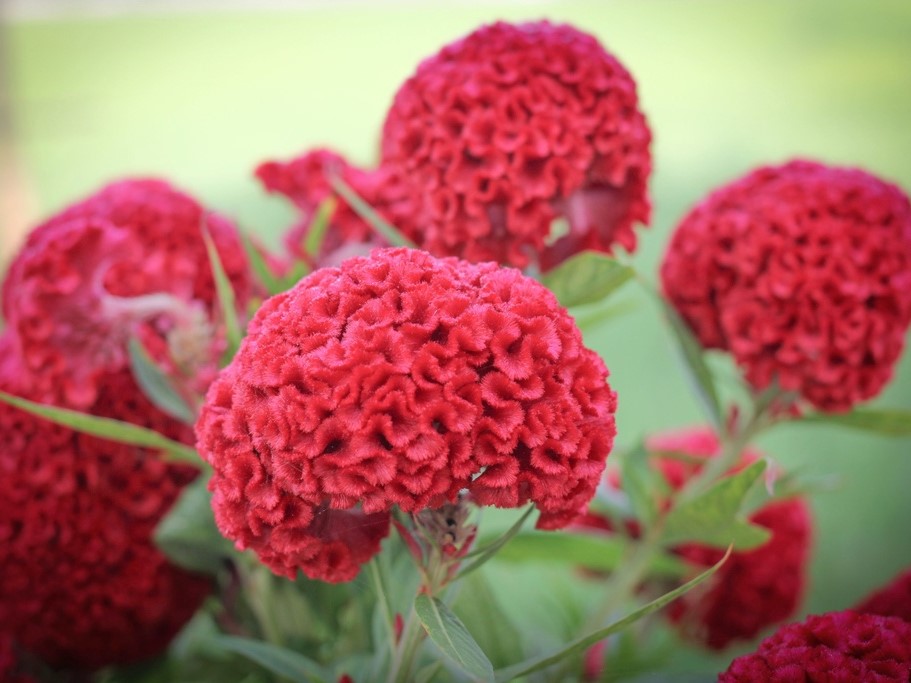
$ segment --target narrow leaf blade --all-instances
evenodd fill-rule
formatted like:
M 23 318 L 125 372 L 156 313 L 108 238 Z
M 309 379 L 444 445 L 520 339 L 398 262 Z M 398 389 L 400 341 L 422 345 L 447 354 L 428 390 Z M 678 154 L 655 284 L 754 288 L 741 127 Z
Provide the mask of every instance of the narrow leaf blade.
M 476 680 L 493 683 L 494 675 L 492 664 L 464 625 L 452 611 L 442 602 L 425 594 L 419 594 L 414 603 L 415 610 L 430 638 L 445 655 L 462 670 L 469 674 Z
M 271 672 L 296 683 L 329 683 L 334 680 L 331 674 L 318 664 L 300 653 L 269 643 L 246 638 L 231 636 L 221 636 L 213 640 L 214 644 L 222 650 L 240 654 Z
M 534 510 L 534 506 L 529 506 L 515 523 L 504 533 L 492 542 L 482 548 L 474 558 L 472 562 L 462 569 L 458 574 L 455 580 L 461 579 L 468 574 L 477 569 L 497 554 L 521 529 L 528 518 Z
M 343 180 L 337 175 L 331 175 L 328 180 L 337 193 L 353 208 L 355 212 L 392 246 L 400 247 L 417 248 L 416 244 L 406 237 L 396 228 L 384 219 Z
M 542 281 L 555 295 L 562 305 L 568 307 L 602 301 L 635 276 L 633 269 L 602 253 L 591 251 L 584 251 L 569 259 L 543 276 Z
M 729 547 L 727 551 L 720 561 L 682 586 L 652 601 L 621 619 L 608 626 L 576 639 L 563 648 L 551 654 L 534 657 L 496 672 L 495 683 L 506 683 L 514 679 L 551 666 L 570 656 L 579 654 L 592 645 L 622 630 L 633 623 L 659 610 L 712 576 L 724 563 L 730 555 L 733 547 Z
M 167 454 L 164 459 L 173 462 L 180 462 L 200 469 L 203 463 L 194 449 L 164 436 L 153 430 L 114 419 L 95 416 L 68 409 L 51 406 L 30 401 L 4 392 L 0 392 L 0 400 L 31 414 L 83 433 L 130 445 L 162 450 Z
M 246 233 L 239 231 L 243 246 L 254 273 L 259 281 L 266 289 L 269 295 L 274 295 L 282 291 L 280 279 L 273 273 L 269 266 L 263 253 Z
M 156 364 L 140 341 L 133 336 L 128 343 L 128 350 L 132 373 L 138 384 L 144 393 L 154 405 L 170 416 L 191 426 L 195 421 L 195 416 L 193 411 L 183 398 L 178 394 L 170 379 Z
M 225 363 L 233 357 L 239 347 L 243 335 L 237 313 L 235 293 L 225 271 L 215 244 L 207 227 L 203 224 L 202 231 L 215 284 L 220 310 L 225 327 L 227 346 L 224 359 Z
M 813 413 L 806 415 L 796 422 L 831 424 L 882 435 L 896 437 L 911 436 L 911 411 L 898 409 L 856 409 L 850 412 L 837 414 L 819 413 Z
M 330 220 L 337 207 L 337 200 L 333 197 L 327 197 L 318 207 L 309 226 L 304 243 L 304 251 L 310 256 L 315 258 L 319 252 L 326 235 L 330 222 Z

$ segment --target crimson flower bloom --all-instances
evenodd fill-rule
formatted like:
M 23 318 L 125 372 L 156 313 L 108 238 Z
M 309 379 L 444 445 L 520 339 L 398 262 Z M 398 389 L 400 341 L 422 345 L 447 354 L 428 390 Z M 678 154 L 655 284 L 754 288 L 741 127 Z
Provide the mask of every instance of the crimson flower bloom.
M 310 577 L 333 581 L 351 580 L 363 562 L 378 551 L 393 505 L 410 514 L 455 501 L 464 488 L 477 504 L 514 507 L 533 501 L 541 511 L 539 528 L 558 528 L 570 522 L 592 497 L 614 437 L 616 398 L 606 383 L 607 371 L 599 357 L 585 347 L 572 319 L 544 287 L 514 270 L 433 257 L 421 251 L 377 250 L 368 258 L 352 258 L 338 267 L 318 270 L 287 292 L 267 300 L 254 319 L 238 354 L 211 387 L 197 425 L 198 448 L 213 467 L 213 505 L 219 528 L 241 548 L 253 548 L 274 572 L 294 578 L 299 568 Z M 331 554 L 320 550 L 331 543 Z
M 15 334 L 17 350 L 33 376 L 35 397 L 83 409 L 96 401 L 97 387 L 106 373 L 115 373 L 127 366 L 126 341 L 133 334 L 170 340 L 175 362 L 190 365 L 189 374 L 203 373 L 197 365 L 218 356 L 218 340 L 195 340 L 190 349 L 185 342 L 195 328 L 206 329 L 215 309 L 216 292 L 200 227 L 208 227 L 241 307 L 247 304 L 253 289 L 246 256 L 234 227 L 224 219 L 206 212 L 196 201 L 159 180 L 125 180 L 110 185 L 50 219 L 32 232 L 11 266 L 2 291 L 3 315 Z
M 397 92 L 383 127 L 382 167 L 408 189 L 416 220 L 398 225 L 422 248 L 436 255 L 454 255 L 473 261 L 491 260 L 522 267 L 537 259 L 545 270 L 583 249 L 610 251 L 616 243 L 631 251 L 636 246 L 633 224 L 650 220 L 650 206 L 646 186 L 651 167 L 650 131 L 638 105 L 635 82 L 625 68 L 592 37 L 570 26 L 541 22 L 514 25 L 500 22 L 479 29 L 425 60 Z M 551 234 L 552 222 L 559 217 L 565 218 L 569 228 L 565 235 Z
M 899 575 L 889 584 L 870 595 L 853 609 L 859 612 L 900 618 L 907 622 L 911 623 L 911 568 Z
M 689 637 L 713 649 L 723 649 L 735 641 L 752 639 L 764 629 L 791 616 L 798 606 L 803 593 L 811 532 L 811 521 L 808 506 L 799 498 L 768 503 L 749 517 L 750 521 L 769 530 L 772 536 L 765 544 L 752 550 L 733 552 L 727 561 L 705 585 L 684 595 L 669 606 L 667 614 L 672 621 L 679 624 Z M 720 445 L 713 431 L 701 428 L 654 436 L 647 441 L 650 452 L 678 453 L 699 458 L 716 457 L 720 451 Z M 675 490 L 679 489 L 702 467 L 670 457 L 660 457 L 653 460 L 668 483 Z M 674 552 L 701 569 L 715 564 L 724 554 L 723 550 L 694 543 L 674 547 Z M 584 522 L 585 527 L 610 529 L 610 524 L 590 512 Z M 741 455 L 740 468 L 762 457 L 757 451 L 748 450 Z M 637 527 L 630 530 L 637 536 Z
M 19 645 L 57 667 L 92 670 L 111 664 L 127 664 L 156 655 L 164 649 L 177 630 L 191 617 L 209 590 L 209 581 L 171 565 L 152 543 L 153 530 L 185 484 L 195 476 L 195 469 L 164 463 L 154 452 L 82 435 L 3 404 L 0 408 L 0 547 L 0 625 Z M 153 428 L 171 437 L 188 441 L 193 434 L 154 408 L 137 390 L 127 370 L 106 375 L 90 412 Z M 9 331 L 0 340 L 0 389 L 30 398 L 27 389 L 33 383 L 15 357 Z
M 755 652 L 734 659 L 728 669 L 719 676 L 719 683 L 790 683 L 794 681 L 825 681 L 829 683 L 907 683 L 911 678 L 911 625 L 897 618 L 843 611 L 811 616 L 803 622 L 785 626 L 761 643 Z
M 826 166 L 816 162 L 797 160 L 781 166 L 760 168 L 710 194 L 683 219 L 670 242 L 661 270 L 664 292 L 693 330 L 704 347 L 730 351 L 751 385 L 760 390 L 777 381 L 782 390 L 795 391 L 821 411 L 844 411 L 878 393 L 889 379 L 904 344 L 904 335 L 911 319 L 911 205 L 902 190 L 861 170 Z

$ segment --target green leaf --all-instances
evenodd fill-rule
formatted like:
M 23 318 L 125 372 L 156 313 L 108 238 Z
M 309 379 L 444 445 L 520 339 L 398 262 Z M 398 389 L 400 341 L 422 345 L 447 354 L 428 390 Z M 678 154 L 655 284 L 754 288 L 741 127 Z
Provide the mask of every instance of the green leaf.
M 330 224 L 330 220 L 337 207 L 337 200 L 333 197 L 328 197 L 319 205 L 309 226 L 304 243 L 304 251 L 310 256 L 315 258 L 319 252 Z
M 214 575 L 223 568 L 225 559 L 235 553 L 233 544 L 221 535 L 215 523 L 211 507 L 211 495 L 207 488 L 209 476 L 201 476 L 182 490 L 175 503 L 159 523 L 153 536 L 157 546 L 173 563 L 190 570 Z
M 519 532 L 528 518 L 534 510 L 534 506 L 530 505 L 514 524 L 504 533 L 496 539 L 483 547 L 475 554 L 473 554 L 473 561 L 461 570 L 454 580 L 458 580 L 477 569 L 484 564 L 494 556 Z
M 192 426 L 195 422 L 195 415 L 191 408 L 175 389 L 171 380 L 154 361 L 140 341 L 134 337 L 128 341 L 128 350 L 132 373 L 138 384 L 144 393 L 154 405 L 170 416 Z
M 544 285 L 553 292 L 563 306 L 568 307 L 601 301 L 634 277 L 633 269 L 604 254 L 592 251 L 584 251 L 563 262 L 556 268 L 545 274 L 542 279 Z
M 281 281 L 270 269 L 263 253 L 254 243 L 250 236 L 239 230 L 240 237 L 248 259 L 257 278 L 266 289 L 269 295 L 274 295 L 283 291 Z
M 264 642 L 246 638 L 230 636 L 222 636 L 214 639 L 215 645 L 221 649 L 239 654 L 258 664 L 272 673 L 296 683 L 332 683 L 335 679 L 332 674 L 317 663 L 302 654 L 286 648 Z
M 203 224 L 202 231 L 215 284 L 218 298 L 220 311 L 225 325 L 227 346 L 223 360 L 223 364 L 227 364 L 237 351 L 243 335 L 237 313 L 235 293 L 225 271 L 216 247 L 207 227 Z
M 37 403 L 0 391 L 0 401 L 7 403 L 29 413 L 83 433 L 130 445 L 160 450 L 165 453 L 162 459 L 172 462 L 180 462 L 201 469 L 204 463 L 193 448 L 168 438 L 151 429 L 114 419 L 90 415 L 77 411 Z
M 622 630 L 639 620 L 657 611 L 709 578 L 723 565 L 730 555 L 733 547 L 729 547 L 725 554 L 718 563 L 685 584 L 647 604 L 611 625 L 576 639 L 561 649 L 550 654 L 534 657 L 506 668 L 497 670 L 495 676 L 496 683 L 504 683 L 553 665 L 568 657 L 580 654 L 592 645 Z
M 676 347 L 682 360 L 686 374 L 711 424 L 719 434 L 724 432 L 724 420 L 713 377 L 704 357 L 704 351 L 687 324 L 672 306 L 662 299 L 662 304 L 676 340 Z
M 654 522 L 658 514 L 658 509 L 656 497 L 657 490 L 654 473 L 649 466 L 648 453 L 643 442 L 639 442 L 635 448 L 623 454 L 620 460 L 621 489 L 628 496 L 630 504 L 637 519 L 647 528 Z
M 443 665 L 441 661 L 437 661 L 429 664 L 420 669 L 415 676 L 414 683 L 431 683 L 439 672 Z
M 483 572 L 478 572 L 465 579 L 454 605 L 454 610 L 479 643 L 483 643 L 485 652 L 494 666 L 504 666 L 515 659 L 518 653 L 522 652 L 522 635 L 500 603 L 500 599 Z
M 811 413 L 795 421 L 799 423 L 820 423 L 846 427 L 882 435 L 896 437 L 911 436 L 911 411 L 898 409 L 856 409 L 847 413 Z
M 399 247 L 417 248 L 416 244 L 406 237 L 396 228 L 384 219 L 343 180 L 337 175 L 331 175 L 328 180 L 332 186 L 345 201 L 353 208 L 355 212 L 392 246 Z
M 669 545 L 687 541 L 694 541 L 718 547 L 726 547 L 732 543 L 739 550 L 754 548 L 766 542 L 770 536 L 768 529 L 749 523 L 738 515 L 750 490 L 766 469 L 766 461 L 760 460 L 738 472 L 719 481 L 701 495 L 678 504 L 670 511 L 665 519 L 662 543 Z
M 538 562 L 568 564 L 597 571 L 610 571 L 616 569 L 625 558 L 629 542 L 616 535 L 563 532 L 557 533 L 551 532 L 531 531 L 518 534 L 497 555 L 498 560 L 510 562 Z M 674 578 L 685 576 L 690 569 L 688 565 L 671 554 L 658 553 L 652 561 L 649 571 L 651 576 Z
M 422 593 L 415 598 L 414 608 L 430 638 L 445 655 L 462 670 L 469 674 L 477 681 L 492 682 L 494 677 L 492 664 L 464 625 L 452 611 L 442 601 Z

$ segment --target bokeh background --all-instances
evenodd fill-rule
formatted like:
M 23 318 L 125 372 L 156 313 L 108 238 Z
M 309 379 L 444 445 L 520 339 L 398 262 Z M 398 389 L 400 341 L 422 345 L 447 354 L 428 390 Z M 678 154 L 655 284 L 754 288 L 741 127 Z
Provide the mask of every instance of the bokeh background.
M 757 165 L 799 156 L 864 167 L 911 190 L 911 2 L 875 0 L 597 0 L 590 2 L 393 2 L 373 1 L 256 3 L 78 2 L 23 0 L 5 5 L 0 79 L 0 270 L 29 225 L 119 176 L 145 174 L 165 176 L 273 245 L 292 217 L 283 200 L 267 196 L 251 176 L 255 164 L 268 158 L 286 158 L 315 145 L 330 145 L 363 165 L 375 161 L 379 129 L 392 94 L 422 58 L 484 22 L 543 18 L 568 21 L 598 36 L 633 72 L 654 134 L 653 225 L 644 231 L 632 263 L 652 280 L 672 227 L 685 210 L 709 190 Z M 760 442 L 784 464 L 814 475 L 837 474 L 838 486 L 813 498 L 817 529 L 805 613 L 843 608 L 911 563 L 911 439 L 889 439 L 818 426 L 785 426 Z M 605 358 L 620 398 L 620 445 L 633 443 L 645 433 L 696 423 L 701 417 L 670 347 L 669 336 L 654 305 L 630 284 L 622 296 L 630 305 L 626 313 L 588 328 L 586 338 Z M 525 579 L 504 588 L 500 597 L 514 614 L 546 617 L 548 585 L 535 585 L 536 570 L 520 571 L 507 570 Z M 672 650 L 667 680 L 698 680 L 727 663 L 730 653 L 715 660 L 681 646 Z M 911 354 L 907 354 L 879 405 L 911 408 Z M 715 362 L 724 381 L 734 381 L 723 360 Z

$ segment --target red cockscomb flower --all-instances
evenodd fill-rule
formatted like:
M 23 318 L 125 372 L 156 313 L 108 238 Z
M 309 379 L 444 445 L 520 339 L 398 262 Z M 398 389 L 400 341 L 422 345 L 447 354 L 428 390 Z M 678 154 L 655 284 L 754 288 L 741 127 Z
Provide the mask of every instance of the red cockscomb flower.
M 258 166 L 255 173 L 268 191 L 281 194 L 289 198 L 302 213 L 285 237 L 286 246 L 292 256 L 318 266 L 335 266 L 350 257 L 368 254 L 375 247 L 386 246 L 386 242 L 343 200 L 338 197 L 329 180 L 332 173 L 336 174 L 370 205 L 392 223 L 397 224 L 413 221 L 411 205 L 398 179 L 386 169 L 367 171 L 353 166 L 339 154 L 328 149 L 316 149 L 305 153 L 287 162 L 268 161 Z M 305 253 L 304 244 L 319 206 L 329 197 L 336 197 L 338 204 L 329 218 L 329 226 L 317 254 L 312 255 Z
M 209 581 L 171 565 L 152 543 L 151 533 L 180 491 L 196 474 L 192 468 L 164 463 L 154 452 L 89 437 L 31 416 L 5 404 L 0 404 L 0 597 L 0 625 L 24 648 L 57 667 L 92 670 L 111 664 L 127 664 L 161 653 L 178 629 L 191 617 L 209 590 Z M 130 421 L 187 441 L 193 434 L 154 408 L 136 389 L 127 371 L 107 376 L 91 409 L 93 413 Z M 9 360 L 0 367 L 0 389 L 27 397 L 31 378 Z M 9 332 L 0 339 L 0 349 L 7 358 L 13 358 Z
M 536 260 L 545 270 L 583 249 L 610 251 L 616 243 L 631 251 L 635 246 L 634 223 L 649 221 L 650 209 L 646 186 L 651 167 L 649 128 L 638 106 L 635 83 L 627 70 L 592 37 L 572 27 L 542 22 L 514 25 L 502 22 L 480 28 L 421 63 L 416 72 L 399 90 L 384 123 L 381 164 L 408 187 L 417 219 L 399 226 L 422 248 L 438 255 L 455 255 L 474 261 L 492 260 L 523 267 Z M 560 216 L 568 221 L 567 235 L 551 234 L 553 220 Z
M 105 373 L 116 372 L 127 366 L 126 340 L 133 334 L 157 335 L 170 341 L 175 363 L 193 366 L 187 374 L 206 373 L 197 356 L 217 357 L 217 341 L 194 339 L 190 349 L 185 342 L 195 328 L 205 328 L 212 317 L 216 295 L 201 228 L 207 226 L 242 307 L 249 299 L 253 287 L 246 256 L 233 225 L 218 216 L 206 213 L 198 203 L 160 180 L 129 180 L 111 184 L 87 199 L 68 208 L 33 231 L 11 266 L 3 288 L 3 314 L 17 338 L 17 348 L 34 379 L 33 395 L 82 409 L 95 401 L 97 386 Z
M 606 383 L 607 371 L 599 357 L 585 348 L 573 321 L 548 290 L 514 270 L 432 257 L 420 251 L 382 250 L 313 273 L 288 292 L 269 299 L 255 317 L 238 355 L 211 387 L 197 427 L 199 452 L 213 465 L 213 504 L 219 528 L 242 548 L 252 547 L 275 572 L 293 577 L 298 567 L 311 577 L 332 581 L 351 580 L 363 561 L 378 550 L 392 505 L 410 513 L 452 502 L 464 488 L 478 504 L 514 507 L 531 500 L 541 509 L 540 528 L 557 528 L 572 520 L 593 495 L 613 440 L 616 397 Z M 311 549 L 328 540 L 342 540 L 352 552 L 332 566 L 317 565 Z
M 719 683 L 791 683 L 795 681 L 825 681 L 829 683 L 907 683 L 911 678 L 911 625 L 897 618 L 845 611 L 807 617 L 804 622 L 785 626 L 761 643 L 755 652 L 735 659 L 726 671 L 719 675 Z
M 911 570 L 907 570 L 898 576 L 889 584 L 871 594 L 859 604 L 852 609 L 855 611 L 883 616 L 898 617 L 911 624 Z
M 874 397 L 889 380 L 911 318 L 911 203 L 900 189 L 861 170 L 826 166 L 814 162 L 797 160 L 778 167 L 763 167 L 709 195 L 682 220 L 670 243 L 661 270 L 664 291 L 705 347 L 730 351 L 752 385 L 760 390 L 776 380 L 783 390 L 796 391 L 819 410 L 844 412 L 857 402 Z
M 766 504 L 750 517 L 750 522 L 769 529 L 772 538 L 754 550 L 734 552 L 708 583 L 673 602 L 668 609 L 669 618 L 680 625 L 688 636 L 712 649 L 723 649 L 736 640 L 749 640 L 766 628 L 791 616 L 798 606 L 803 592 L 811 531 L 810 512 L 804 501 L 797 498 Z M 717 457 L 720 447 L 716 434 L 707 429 L 690 429 L 679 432 L 655 436 L 647 440 L 648 451 L 674 453 L 701 458 Z M 702 466 L 670 457 L 659 457 L 652 460 L 673 490 L 679 490 Z M 711 566 L 720 560 L 724 551 L 692 542 L 676 547 L 674 552 L 701 568 Z M 610 523 L 590 511 L 582 526 L 610 530 Z M 747 450 L 742 454 L 739 468 L 762 457 L 757 451 Z M 638 536 L 638 525 L 631 525 L 630 531 Z M 614 479 L 609 485 L 616 487 L 620 483 Z

